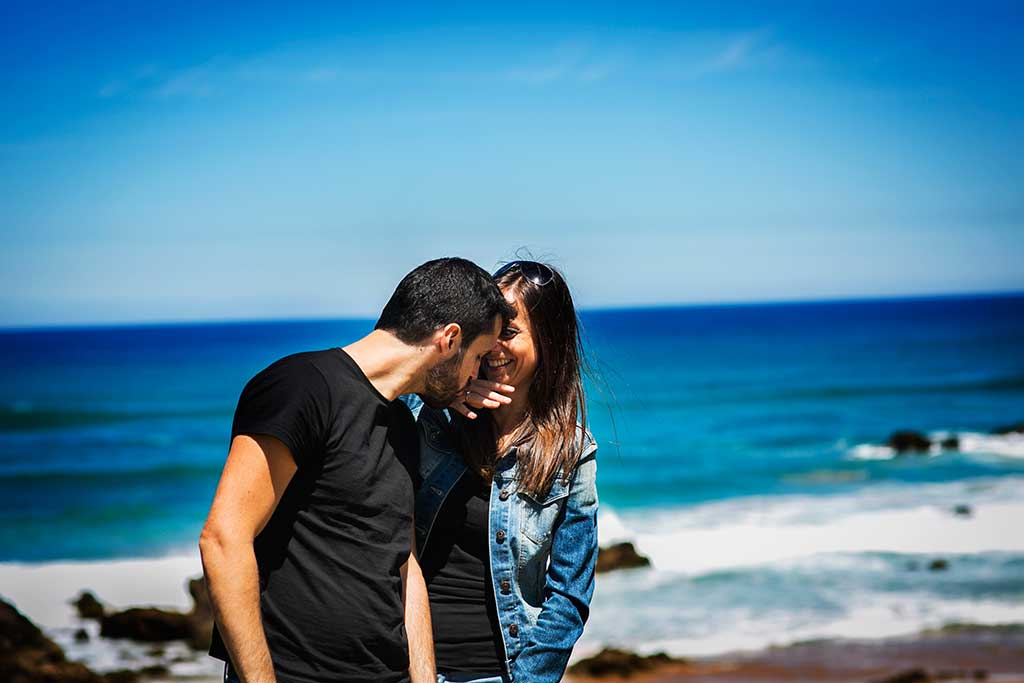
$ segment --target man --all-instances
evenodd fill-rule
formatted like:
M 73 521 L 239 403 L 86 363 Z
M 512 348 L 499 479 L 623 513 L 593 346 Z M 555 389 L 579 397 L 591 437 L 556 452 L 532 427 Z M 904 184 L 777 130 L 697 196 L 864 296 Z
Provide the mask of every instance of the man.
M 247 383 L 235 412 L 230 450 L 199 544 L 216 620 L 211 655 L 226 660 L 226 677 L 246 683 L 309 683 L 327 681 L 379 683 L 434 683 L 433 649 L 425 585 L 413 551 L 413 496 L 417 442 L 414 420 L 398 395 L 418 392 L 431 406 L 445 406 L 466 389 L 507 320 L 515 315 L 487 272 L 465 259 L 449 258 L 427 262 L 406 275 L 386 305 L 372 333 L 346 347 L 287 356 L 268 367 Z

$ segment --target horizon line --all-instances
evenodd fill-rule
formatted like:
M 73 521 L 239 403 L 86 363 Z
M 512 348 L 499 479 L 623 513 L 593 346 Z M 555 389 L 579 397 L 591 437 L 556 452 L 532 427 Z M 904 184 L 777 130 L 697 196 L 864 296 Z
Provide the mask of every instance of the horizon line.
M 577 308 L 577 314 L 630 311 L 799 305 L 911 301 L 946 299 L 1012 298 L 1024 296 L 1024 290 L 982 290 L 984 291 L 927 294 L 861 295 L 783 299 L 747 300 L 729 300 L 705 302 L 640 303 L 634 304 Z M 181 327 L 211 325 L 231 325 L 305 323 L 347 321 L 373 321 L 373 316 L 341 316 L 282 317 L 262 318 L 210 318 L 68 323 L 47 323 L 35 325 L 0 325 L 0 334 L 26 332 L 93 330 L 114 328 Z

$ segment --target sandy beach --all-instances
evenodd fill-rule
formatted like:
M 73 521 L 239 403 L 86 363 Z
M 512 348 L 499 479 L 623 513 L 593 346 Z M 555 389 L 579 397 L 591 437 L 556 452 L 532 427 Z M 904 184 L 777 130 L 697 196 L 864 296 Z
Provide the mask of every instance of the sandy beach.
M 972 627 L 931 632 L 904 638 L 814 641 L 747 653 L 732 653 L 667 665 L 649 673 L 640 673 L 630 676 L 591 677 L 579 675 L 566 676 L 567 683 L 584 683 L 632 681 L 638 683 L 856 683 L 887 681 L 909 683 L 933 680 L 960 681 L 988 680 L 1004 683 L 1024 682 L 1024 624 L 1007 627 Z

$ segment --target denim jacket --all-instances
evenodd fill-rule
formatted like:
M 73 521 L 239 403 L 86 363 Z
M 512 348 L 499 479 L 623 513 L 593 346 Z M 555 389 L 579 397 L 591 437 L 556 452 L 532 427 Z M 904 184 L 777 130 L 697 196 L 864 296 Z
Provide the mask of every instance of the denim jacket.
M 548 494 L 539 499 L 517 489 L 515 448 L 497 461 L 492 484 L 489 511 L 489 540 L 491 577 L 509 678 L 524 683 L 551 683 L 561 680 L 573 647 L 583 631 L 593 593 L 598 544 L 597 535 L 596 444 L 589 433 L 582 433 L 585 449 L 567 484 L 558 476 Z M 420 439 L 420 487 L 416 495 L 415 522 L 418 553 L 422 554 L 443 501 L 468 467 L 455 449 L 446 412 L 425 407 L 417 396 L 402 396 L 416 416 Z

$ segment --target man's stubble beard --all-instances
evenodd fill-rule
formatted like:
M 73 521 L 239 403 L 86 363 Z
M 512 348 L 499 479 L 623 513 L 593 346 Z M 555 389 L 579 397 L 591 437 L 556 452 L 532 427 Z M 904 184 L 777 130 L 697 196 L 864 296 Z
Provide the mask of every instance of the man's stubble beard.
M 466 348 L 460 348 L 459 353 L 454 357 L 439 363 L 427 371 L 424 390 L 421 396 L 425 403 L 434 408 L 443 408 L 451 404 L 459 394 L 464 384 L 460 381 L 459 372 L 464 354 Z

